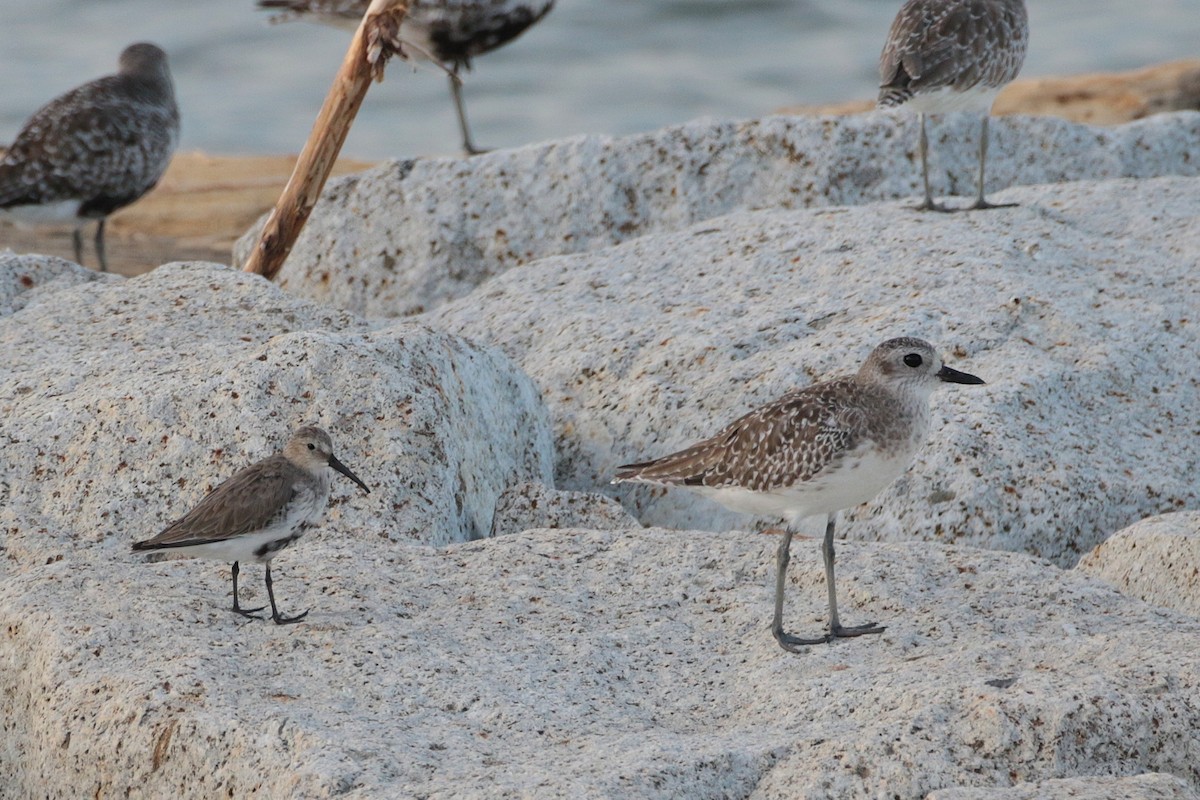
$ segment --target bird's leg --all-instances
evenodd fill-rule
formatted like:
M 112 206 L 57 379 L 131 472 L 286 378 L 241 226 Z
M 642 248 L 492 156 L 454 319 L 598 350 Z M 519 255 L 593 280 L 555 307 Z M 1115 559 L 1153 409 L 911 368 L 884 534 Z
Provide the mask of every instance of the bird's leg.
M 238 594 L 238 578 L 240 570 L 239 564 L 236 560 L 232 565 L 233 601 L 233 605 L 232 610 L 240 615 L 256 619 L 262 618 L 254 613 L 262 610 L 266 607 L 261 607 L 250 609 L 245 609 L 240 606 Z
M 825 643 L 831 640 L 831 636 L 823 636 L 815 638 L 803 638 L 784 633 L 782 619 L 784 590 L 786 578 L 786 570 L 790 560 L 790 545 L 793 535 L 793 523 L 789 520 L 777 553 L 777 574 L 774 613 L 772 633 L 782 648 L 790 652 L 798 652 L 801 647 Z
M 106 218 L 101 218 L 98 223 L 94 241 L 99 265 L 101 272 L 108 272 L 105 253 L 105 242 L 104 235 Z
M 998 208 L 1015 207 L 1017 203 L 994 204 L 989 202 L 985 199 L 985 164 L 989 139 L 989 116 L 985 114 L 982 118 L 981 127 L 981 137 L 979 151 L 979 163 L 977 189 L 977 195 L 975 203 L 964 210 L 978 210 Z
M 307 610 L 300 614 L 290 617 L 281 616 L 278 611 L 273 593 L 273 582 L 269 562 L 265 566 L 265 580 L 272 611 L 272 619 L 277 624 L 288 624 L 298 622 L 305 618 L 309 612 Z
M 830 613 L 830 637 L 852 637 L 861 635 L 881 633 L 886 629 L 873 623 L 850 627 L 843 627 L 840 623 L 837 608 L 834 565 L 835 558 L 834 535 L 836 512 L 828 516 L 825 535 L 822 545 Z
M 82 253 L 83 247 L 81 231 L 78 227 L 73 230 L 72 237 L 75 259 L 76 263 L 83 267 Z
M 466 155 L 475 155 L 487 152 L 487 150 L 476 147 L 472 142 L 462 96 L 462 81 L 459 75 L 459 64 L 456 63 L 449 72 L 450 86 L 459 124 L 463 142 L 463 149 Z
M 923 111 L 918 114 L 919 120 L 919 151 L 921 160 L 924 191 L 924 202 L 913 210 L 925 211 L 929 210 L 945 212 L 951 210 L 935 202 L 932 197 L 929 178 L 928 159 L 928 140 L 926 126 L 926 115 Z

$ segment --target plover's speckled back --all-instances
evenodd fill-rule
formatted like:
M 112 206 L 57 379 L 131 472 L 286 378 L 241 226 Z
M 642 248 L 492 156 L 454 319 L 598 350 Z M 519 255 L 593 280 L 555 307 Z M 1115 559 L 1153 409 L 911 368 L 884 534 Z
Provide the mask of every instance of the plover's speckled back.
M 510 42 L 547 14 L 554 7 L 555 0 L 412 0 L 399 34 L 406 47 L 406 56 L 435 61 L 449 69 L 451 92 L 463 140 L 464 151 L 469 155 L 484 152 L 472 143 L 461 93 L 460 72 L 471 68 L 471 59 Z M 353 30 L 357 27 L 370 4 L 370 0 L 258 0 L 258 7 L 283 11 L 274 19 L 308 18 Z
M 773 634 L 785 649 L 883 631 L 883 627 L 872 624 L 844 628 L 839 621 L 835 592 L 833 535 L 837 511 L 869 500 L 905 470 L 930 428 L 929 397 L 942 382 L 981 384 L 980 378 L 948 368 L 930 344 L 912 337 L 887 340 L 873 350 L 857 374 L 795 390 L 731 423 L 712 437 L 676 453 L 652 461 L 619 467 L 614 482 L 639 482 L 679 486 L 699 492 L 735 511 L 786 518 L 788 526 L 777 554 L 777 574 Z M 782 613 L 785 577 L 794 525 L 803 517 L 827 514 L 823 551 L 830 613 L 830 634 L 816 638 L 799 638 L 783 632 Z
M 331 438 L 319 427 L 307 426 L 295 431 L 282 451 L 244 469 L 217 487 L 194 508 L 154 537 L 134 544 L 133 551 L 169 550 L 186 555 L 232 561 L 233 611 L 250 617 L 263 608 L 244 609 L 239 605 L 238 588 L 239 561 L 252 560 L 265 564 L 265 578 L 273 619 L 278 624 L 297 622 L 305 617 L 307 612 L 288 618 L 279 614 L 273 592 L 270 561 L 281 550 L 300 538 L 307 528 L 314 526 L 326 507 L 330 491 L 330 467 L 348 477 L 369 493 L 369 487 L 333 455 Z
M 988 144 L 988 115 L 997 93 L 1017 76 L 1024 61 L 1028 39 L 1028 20 L 1024 0 L 906 0 L 892 24 L 879 61 L 880 85 L 878 105 L 882 108 L 904 105 L 918 112 L 920 129 L 919 145 L 925 194 L 921 210 L 949 210 L 933 201 L 929 184 L 925 114 L 963 111 L 982 114 L 977 197 L 971 209 L 1002 207 L 986 202 L 984 168 Z
M 74 223 L 75 260 L 82 264 L 81 226 L 92 220 L 98 220 L 95 242 L 100 270 L 107 270 L 104 246 L 105 221 L 109 214 L 139 199 L 156 185 L 169 163 L 179 138 L 179 116 L 166 54 L 154 44 L 140 43 L 127 47 L 120 55 L 118 73 L 89 82 L 51 101 L 28 120 L 0 162 L 0 209 L 19 221 L 35 223 Z

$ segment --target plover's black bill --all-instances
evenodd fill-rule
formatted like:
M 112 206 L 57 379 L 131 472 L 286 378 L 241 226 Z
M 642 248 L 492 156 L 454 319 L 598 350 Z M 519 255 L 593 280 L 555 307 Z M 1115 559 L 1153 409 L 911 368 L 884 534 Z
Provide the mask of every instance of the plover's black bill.
M 361 487 L 366 493 L 370 493 L 369 487 L 356 475 L 335 456 L 330 455 L 329 461 L 329 465 L 338 472 L 349 478 Z
M 943 365 L 936 375 L 941 381 L 962 384 L 978 385 L 987 383 L 984 380 L 974 375 L 956 370 L 947 366 Z

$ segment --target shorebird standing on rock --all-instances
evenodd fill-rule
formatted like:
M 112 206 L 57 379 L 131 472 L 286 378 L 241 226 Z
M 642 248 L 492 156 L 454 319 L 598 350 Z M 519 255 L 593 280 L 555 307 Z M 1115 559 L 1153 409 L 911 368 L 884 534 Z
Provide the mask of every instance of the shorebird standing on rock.
M 254 613 L 264 608 L 245 609 L 240 606 L 238 595 L 239 561 L 252 560 L 265 564 L 265 581 L 274 622 L 279 625 L 303 620 L 308 611 L 292 617 L 280 616 L 274 599 L 270 562 L 277 553 L 301 537 L 307 528 L 314 526 L 326 507 L 330 491 L 331 477 L 328 468 L 336 470 L 370 493 L 368 486 L 333 455 L 331 437 L 321 428 L 309 426 L 295 430 L 282 451 L 243 469 L 211 492 L 194 508 L 153 538 L 135 543 L 133 551 L 172 551 L 184 555 L 232 561 L 233 612 L 258 619 Z
M 95 247 L 101 271 L 108 271 L 103 240 L 107 216 L 141 198 L 156 185 L 170 162 L 179 139 L 179 116 L 166 54 L 154 44 L 140 43 L 128 46 L 120 55 L 118 73 L 89 82 L 49 102 L 28 120 L 0 161 L 0 211 L 23 223 L 74 223 L 73 240 L 76 261 L 82 265 L 82 226 L 96 219 Z
M 930 429 L 929 397 L 944 382 L 982 385 L 982 379 L 947 367 L 929 343 L 916 338 L 894 338 L 876 347 L 856 374 L 794 390 L 736 420 L 709 439 L 656 460 L 619 467 L 613 482 L 638 482 L 681 487 L 696 491 L 737 512 L 785 517 L 788 525 L 777 553 L 777 574 L 772 632 L 781 646 L 788 651 L 838 638 L 881 633 L 885 628 L 873 623 L 850 627 L 840 625 L 835 591 L 833 534 L 837 512 L 869 500 L 905 471 Z M 822 548 L 830 614 L 829 634 L 804 639 L 784 632 L 782 622 L 783 599 L 790 544 L 796 523 L 806 516 L 827 514 L 825 535 Z
M 970 112 L 982 114 L 977 196 L 970 209 L 998 208 L 1015 204 L 994 205 L 985 200 L 984 168 L 988 146 L 988 114 L 999 91 L 1016 77 L 1025 59 L 1029 29 L 1024 0 L 906 0 L 892 24 L 879 61 L 880 85 L 878 105 L 881 109 L 904 105 L 918 112 L 920 128 L 919 142 L 925 198 L 919 210 L 952 211 L 932 200 L 927 163 L 928 143 L 925 117 L 927 113 Z
M 412 0 L 401 26 L 400 37 L 406 47 L 408 59 L 419 58 L 438 63 L 448 70 L 452 96 L 460 127 L 465 154 L 472 155 L 486 152 L 472 143 L 462 97 L 460 72 L 471 69 L 471 59 L 497 48 L 515 39 L 552 9 L 556 0 Z M 358 27 L 371 0 L 258 0 L 259 8 L 284 11 L 274 19 L 280 21 L 303 17 L 353 30 Z

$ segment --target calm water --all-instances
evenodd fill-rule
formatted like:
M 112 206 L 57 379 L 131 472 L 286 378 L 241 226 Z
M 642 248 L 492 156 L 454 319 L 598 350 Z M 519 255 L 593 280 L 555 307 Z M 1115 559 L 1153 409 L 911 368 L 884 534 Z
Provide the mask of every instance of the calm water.
M 785 105 L 874 97 L 877 52 L 900 0 L 559 0 L 559 6 L 518 41 L 479 60 L 464 89 L 477 143 L 495 148 L 582 133 L 625 134 L 701 117 L 753 117 Z M 182 147 L 218 153 L 287 153 L 300 149 L 346 48 L 348 33 L 304 22 L 270 26 L 251 0 L 0 0 L 0 142 L 10 141 L 26 117 L 49 98 L 84 81 L 114 71 L 117 53 L 129 42 L 150 39 L 170 54 L 183 119 Z M 1200 55 L 1200 0 L 1028 0 L 1033 34 L 1023 77 L 1132 68 L 1159 61 Z M 418 72 L 394 62 L 383 85 L 373 85 L 343 152 L 366 159 L 456 151 L 458 136 L 444 76 L 427 67 Z

